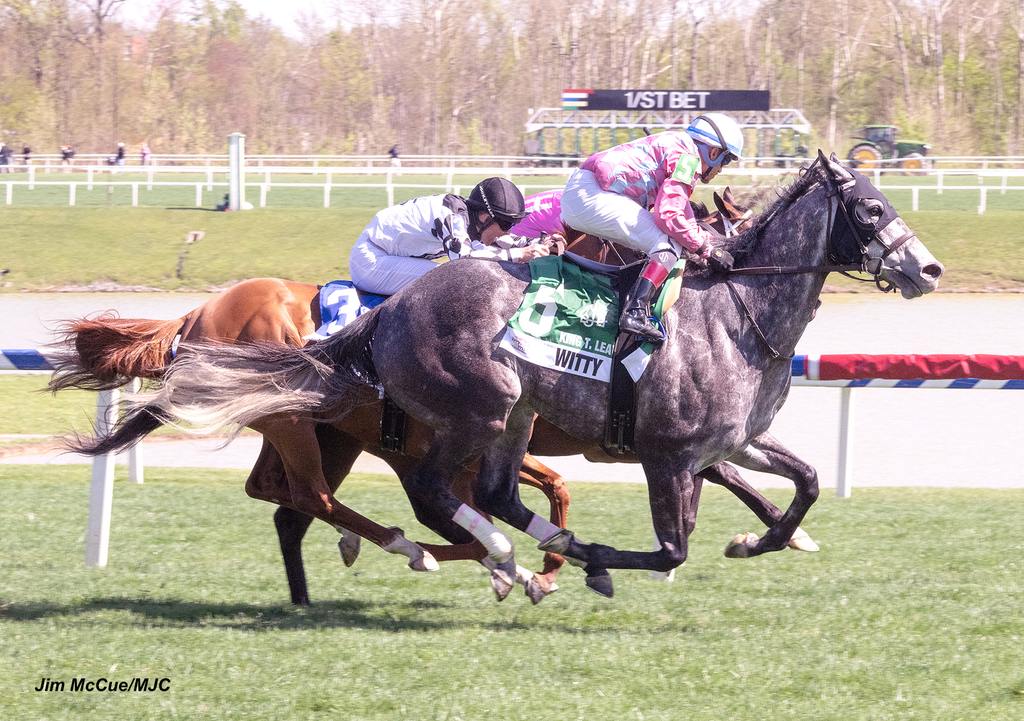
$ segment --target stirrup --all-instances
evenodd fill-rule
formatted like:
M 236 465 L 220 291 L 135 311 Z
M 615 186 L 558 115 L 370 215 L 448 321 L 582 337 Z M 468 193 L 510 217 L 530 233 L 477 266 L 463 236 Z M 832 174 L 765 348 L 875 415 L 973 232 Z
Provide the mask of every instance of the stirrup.
M 624 315 L 620 321 L 619 326 L 619 331 L 636 336 L 650 343 L 660 344 L 665 342 L 666 336 L 660 326 L 655 319 L 648 317 L 642 325 L 640 320 L 631 315 Z

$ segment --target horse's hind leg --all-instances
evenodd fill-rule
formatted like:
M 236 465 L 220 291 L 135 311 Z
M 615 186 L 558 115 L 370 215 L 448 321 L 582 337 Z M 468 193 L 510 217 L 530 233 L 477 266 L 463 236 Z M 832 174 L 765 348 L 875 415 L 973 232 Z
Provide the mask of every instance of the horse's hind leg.
M 388 552 L 407 556 L 410 560 L 409 566 L 415 570 L 437 570 L 436 561 L 415 544 L 407 540 L 400 531 L 383 527 L 340 503 L 334 496 L 324 476 L 314 423 L 279 417 L 274 419 L 262 421 L 257 428 L 275 447 L 281 456 L 287 475 L 290 501 L 277 501 L 298 511 L 325 521 L 336 528 L 345 528 L 375 543 Z
M 474 455 L 476 449 L 467 446 L 463 430 L 450 431 L 438 429 L 435 434 L 429 450 L 420 463 L 411 473 L 403 474 L 401 479 L 418 521 L 436 532 L 453 544 L 462 544 L 477 539 L 487 551 L 487 557 L 481 561 L 492 570 L 492 585 L 500 601 L 508 595 L 517 577 L 512 542 L 486 518 L 469 504 L 462 501 L 452 492 L 452 483 L 455 470 L 464 466 L 466 461 Z M 477 424 L 478 430 L 498 430 L 499 424 Z M 479 492 L 479 488 L 474 488 L 474 496 Z
M 748 484 L 734 467 L 726 462 L 721 462 L 701 471 L 701 475 L 711 482 L 722 486 L 730 491 L 752 511 L 766 527 L 771 527 L 782 518 L 783 512 L 764 496 Z M 798 550 L 814 552 L 820 549 L 807 533 L 798 527 L 788 543 L 788 547 Z
M 733 539 L 726 550 L 726 555 L 734 557 L 754 556 L 769 551 L 781 550 L 795 537 L 799 538 L 799 525 L 809 508 L 818 497 L 818 481 L 815 469 L 797 457 L 769 433 L 756 437 L 747 448 L 731 457 L 730 461 L 749 469 L 770 473 L 788 478 L 794 482 L 795 490 L 794 497 L 789 507 L 778 519 L 773 521 L 765 535 L 759 539 L 753 534 L 742 534 Z
M 310 516 L 283 505 L 279 505 L 274 515 L 274 519 L 292 603 L 298 605 L 310 605 L 301 551 L 301 541 L 312 520 Z M 279 504 L 290 501 L 290 493 L 283 463 L 274 446 L 264 438 L 260 454 L 247 480 L 246 491 L 249 496 Z
M 524 457 L 522 466 L 519 471 L 519 483 L 539 489 L 548 499 L 550 506 L 549 521 L 560 528 L 566 527 L 570 496 L 566 483 L 559 474 L 542 463 L 528 452 Z M 565 560 L 557 554 L 545 553 L 543 570 L 541 575 L 549 584 L 553 584 Z

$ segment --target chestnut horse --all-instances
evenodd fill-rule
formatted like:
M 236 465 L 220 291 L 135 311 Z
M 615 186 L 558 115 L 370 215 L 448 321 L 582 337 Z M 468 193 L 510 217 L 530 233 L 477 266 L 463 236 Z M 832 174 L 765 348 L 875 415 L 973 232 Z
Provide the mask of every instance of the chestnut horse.
M 477 541 L 455 545 L 414 544 L 406 540 L 400 529 L 387 529 L 343 506 L 333 495 L 361 452 L 367 451 L 385 460 L 400 477 L 416 463 L 430 441 L 430 434 L 415 421 L 409 422 L 406 454 L 380 448 L 381 403 L 361 407 L 337 426 L 321 424 L 314 431 L 296 422 L 295 431 L 280 441 L 309 447 L 308 459 L 320 460 L 309 468 L 287 468 L 272 444 L 265 439 L 260 455 L 247 481 L 246 492 L 252 497 L 279 503 L 275 520 L 293 604 L 309 604 L 300 543 L 314 515 L 332 524 L 343 534 L 339 546 L 344 563 L 351 566 L 359 552 L 359 536 L 365 537 L 391 552 L 408 556 L 413 570 L 435 569 L 435 561 L 482 559 L 487 553 Z M 180 318 L 167 321 L 102 317 L 69 322 L 65 339 L 70 351 L 59 363 L 50 388 L 56 390 L 71 387 L 98 389 L 116 387 L 130 378 L 160 379 L 178 341 L 268 342 L 300 347 L 321 321 L 317 286 L 264 277 L 241 282 Z M 520 482 L 540 489 L 550 500 L 550 521 L 563 528 L 570 497 L 560 476 L 528 454 L 520 471 Z M 708 473 L 708 479 L 728 487 L 769 525 L 779 511 L 745 483 L 730 466 Z M 563 559 L 547 553 L 542 573 L 533 575 L 520 568 L 520 579 L 534 603 L 557 588 L 554 581 Z M 719 212 L 708 214 L 703 220 L 721 233 L 751 214 L 738 206 L 727 188 L 723 196 L 714 195 Z M 573 250 L 591 258 L 607 260 L 611 244 L 591 241 L 584 236 Z M 559 429 L 539 423 L 537 439 L 544 448 L 559 449 Z M 456 481 L 456 492 L 469 501 L 476 468 L 466 468 Z M 288 485 L 288 475 L 301 473 L 316 480 L 311 486 Z M 625 262 L 627 250 L 615 247 L 616 257 Z M 151 431 L 161 423 L 150 417 Z

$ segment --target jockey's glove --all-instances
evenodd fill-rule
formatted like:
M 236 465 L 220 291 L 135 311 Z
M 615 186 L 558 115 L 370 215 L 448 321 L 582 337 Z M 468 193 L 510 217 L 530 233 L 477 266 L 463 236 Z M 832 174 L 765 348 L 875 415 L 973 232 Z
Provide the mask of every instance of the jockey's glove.
M 721 248 L 712 249 L 707 258 L 707 265 L 712 272 L 725 274 L 732 270 L 734 262 L 733 256 L 727 251 Z

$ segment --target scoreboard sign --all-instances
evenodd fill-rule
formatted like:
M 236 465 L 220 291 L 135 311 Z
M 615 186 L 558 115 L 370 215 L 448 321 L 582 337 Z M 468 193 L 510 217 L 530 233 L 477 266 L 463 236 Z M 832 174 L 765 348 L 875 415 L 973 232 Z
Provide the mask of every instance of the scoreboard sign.
M 698 111 L 744 111 L 769 110 L 769 91 L 749 90 L 620 90 L 598 89 L 565 89 L 562 98 L 563 110 L 659 110 Z

